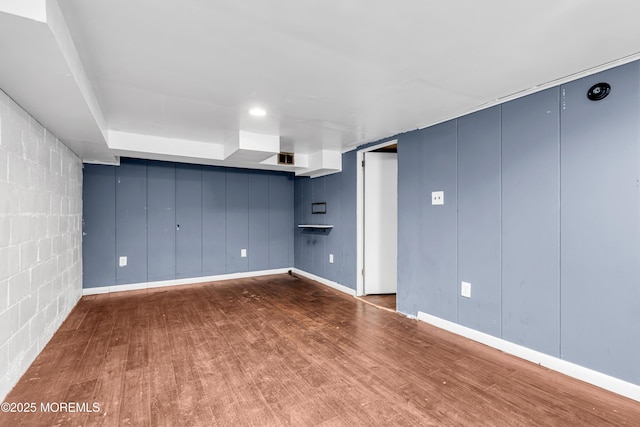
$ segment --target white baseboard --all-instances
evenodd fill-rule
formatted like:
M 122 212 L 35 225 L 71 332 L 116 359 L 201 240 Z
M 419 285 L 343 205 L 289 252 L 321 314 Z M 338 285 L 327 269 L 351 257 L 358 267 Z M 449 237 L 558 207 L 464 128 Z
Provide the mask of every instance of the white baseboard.
M 326 279 L 307 272 L 299 269 L 293 268 L 292 271 L 293 273 L 307 278 L 347 294 L 355 297 L 356 295 L 355 290 L 335 282 Z
M 535 363 L 550 369 L 637 401 L 640 401 L 640 386 L 622 380 L 584 367 L 525 347 L 475 330 L 431 315 L 423 312 L 418 312 L 417 319 L 437 327 L 462 336 L 531 362 Z
M 83 295 L 90 295 L 117 292 L 163 287 L 195 284 L 218 281 L 254 277 L 287 273 L 291 268 L 275 269 L 258 271 L 235 273 L 202 277 L 180 279 L 161 281 L 141 283 L 118 285 L 90 288 L 83 288 Z

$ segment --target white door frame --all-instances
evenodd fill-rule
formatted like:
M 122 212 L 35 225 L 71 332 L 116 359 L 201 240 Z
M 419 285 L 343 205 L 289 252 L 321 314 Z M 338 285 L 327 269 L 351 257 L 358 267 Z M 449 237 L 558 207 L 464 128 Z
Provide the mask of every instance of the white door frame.
M 390 145 L 397 144 L 397 139 L 395 139 L 369 147 L 367 147 L 357 151 L 357 203 L 356 208 L 357 222 L 356 226 L 357 240 L 357 271 L 356 296 L 364 296 L 364 279 L 362 274 L 364 266 L 364 173 L 362 165 L 365 152 L 374 151 Z

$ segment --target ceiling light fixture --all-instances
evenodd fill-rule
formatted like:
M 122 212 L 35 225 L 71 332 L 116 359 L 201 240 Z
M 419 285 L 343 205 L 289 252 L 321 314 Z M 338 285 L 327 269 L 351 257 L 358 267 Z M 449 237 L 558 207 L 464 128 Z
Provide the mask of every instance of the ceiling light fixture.
M 263 109 L 259 107 L 254 107 L 249 110 L 249 114 L 253 116 L 259 117 L 264 116 L 266 115 L 266 111 Z

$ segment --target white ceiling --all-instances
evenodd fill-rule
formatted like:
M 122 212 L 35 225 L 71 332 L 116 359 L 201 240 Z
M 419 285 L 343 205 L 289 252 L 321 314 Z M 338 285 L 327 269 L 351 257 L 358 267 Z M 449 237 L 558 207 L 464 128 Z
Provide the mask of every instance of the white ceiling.
M 87 161 L 113 162 L 118 155 L 202 163 L 291 170 L 312 175 L 339 170 L 334 153 L 409 130 L 420 128 L 584 74 L 640 57 L 639 3 L 631 1 L 561 0 L 514 1 L 498 0 L 401 1 L 311 0 L 182 0 L 0 0 L 0 87 Z M 277 150 L 296 152 L 297 168 L 277 166 L 272 157 Z M 266 117 L 251 117 L 247 110 L 256 104 L 267 110 Z M 267 134 L 276 144 L 263 149 L 257 134 Z

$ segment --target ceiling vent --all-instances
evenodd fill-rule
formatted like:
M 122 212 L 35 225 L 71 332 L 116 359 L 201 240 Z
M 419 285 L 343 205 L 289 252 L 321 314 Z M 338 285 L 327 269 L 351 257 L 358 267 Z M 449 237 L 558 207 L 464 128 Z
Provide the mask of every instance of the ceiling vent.
M 294 155 L 293 153 L 285 152 L 280 152 L 278 155 L 278 164 L 283 165 L 294 165 Z

